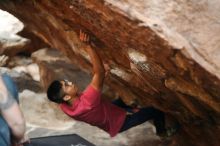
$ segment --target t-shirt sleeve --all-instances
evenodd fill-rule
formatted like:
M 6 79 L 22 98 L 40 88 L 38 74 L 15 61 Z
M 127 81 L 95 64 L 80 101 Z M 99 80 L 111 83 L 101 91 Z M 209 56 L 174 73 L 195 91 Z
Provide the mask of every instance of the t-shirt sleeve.
M 84 93 L 83 91 L 83 96 L 82 94 L 81 99 L 84 103 L 85 104 L 89 106 L 93 107 L 99 104 L 101 99 L 101 92 L 97 90 L 93 87 L 90 85 L 85 89 Z

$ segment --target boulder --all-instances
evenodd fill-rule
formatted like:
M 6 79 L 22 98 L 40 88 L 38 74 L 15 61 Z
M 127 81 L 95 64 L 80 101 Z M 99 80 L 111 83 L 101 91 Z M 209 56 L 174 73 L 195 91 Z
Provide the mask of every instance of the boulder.
M 103 61 L 111 65 L 111 73 L 106 82 L 114 91 L 120 94 L 126 102 L 135 100 L 139 105 L 144 106 L 151 105 L 161 110 L 170 115 L 179 121 L 182 127 L 178 134 L 173 138 L 174 144 L 179 145 L 187 146 L 191 145 L 196 146 L 219 146 L 220 125 L 220 90 L 219 37 L 220 26 L 219 21 L 220 13 L 219 8 L 220 2 L 216 0 L 211 1 L 205 0 L 198 2 L 185 0 L 177 1 L 173 0 L 169 1 L 153 0 L 143 1 L 121 0 L 96 0 L 88 1 L 84 0 L 64 1 L 55 0 L 41 1 L 34 1 L 24 0 L 22 1 L 1 1 L 0 8 L 9 12 L 16 16 L 26 25 L 29 30 L 33 32 L 49 45 L 62 51 L 66 57 L 70 59 L 71 63 L 88 72 L 91 72 L 91 64 L 86 53 L 83 49 L 84 45 L 80 43 L 78 37 L 79 29 L 86 31 L 91 37 Z
M 23 51 L 25 46 L 30 43 L 30 40 L 19 36 L 16 34 L 24 28 L 23 24 L 18 19 L 8 13 L 4 11 L 1 11 L 0 17 L 1 21 L 0 28 L 0 54 L 5 54 L 11 56 L 13 56 L 18 53 L 22 51 Z

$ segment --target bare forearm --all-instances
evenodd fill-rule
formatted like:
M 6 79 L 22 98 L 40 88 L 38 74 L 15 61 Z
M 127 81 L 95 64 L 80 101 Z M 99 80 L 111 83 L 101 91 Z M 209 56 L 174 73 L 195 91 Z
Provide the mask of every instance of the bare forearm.
M 14 101 L 13 105 L 9 106 L 11 107 L 2 111 L 2 115 L 8 124 L 9 128 L 10 126 L 12 136 L 16 141 L 20 141 L 23 137 L 25 132 L 25 122 L 24 117 L 17 103 L 15 102 Z
M 93 66 L 93 70 L 94 74 L 98 74 L 103 75 L 104 78 L 105 71 L 102 61 L 100 57 L 95 48 L 92 48 L 89 44 L 86 49 L 91 59 L 92 64 Z
M 15 124 L 12 131 L 13 140 L 14 139 L 19 142 L 20 141 L 23 139 L 25 132 L 25 124 L 23 123 L 18 124 L 17 122 L 16 126 Z
M 25 122 L 23 114 L 16 100 L 8 90 L 3 81 L 2 77 L 0 75 L 0 111 L 2 116 L 10 129 L 12 138 L 13 141 L 17 141 L 18 142 L 23 139 L 25 131 Z

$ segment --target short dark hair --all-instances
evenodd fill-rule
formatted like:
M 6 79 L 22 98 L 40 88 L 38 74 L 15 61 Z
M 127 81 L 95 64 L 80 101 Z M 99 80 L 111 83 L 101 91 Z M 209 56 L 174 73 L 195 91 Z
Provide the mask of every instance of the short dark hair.
M 56 80 L 52 82 L 48 88 L 47 92 L 47 96 L 49 100 L 56 103 L 60 103 L 64 102 L 63 97 L 65 95 L 63 90 L 62 89 L 62 83 L 61 85 L 60 81 Z

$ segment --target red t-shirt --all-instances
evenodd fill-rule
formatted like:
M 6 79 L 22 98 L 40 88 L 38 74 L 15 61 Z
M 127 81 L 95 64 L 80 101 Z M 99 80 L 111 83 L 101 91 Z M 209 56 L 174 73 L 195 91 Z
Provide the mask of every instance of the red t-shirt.
M 61 109 L 68 115 L 73 118 L 77 120 L 85 122 L 98 127 L 109 133 L 111 137 L 115 136 L 119 131 L 123 124 L 126 116 L 126 114 L 125 110 L 103 99 L 101 99 L 101 92 L 96 90 L 91 85 L 87 87 L 87 89 L 73 102 L 72 106 L 70 106 L 65 103 L 60 104 Z

